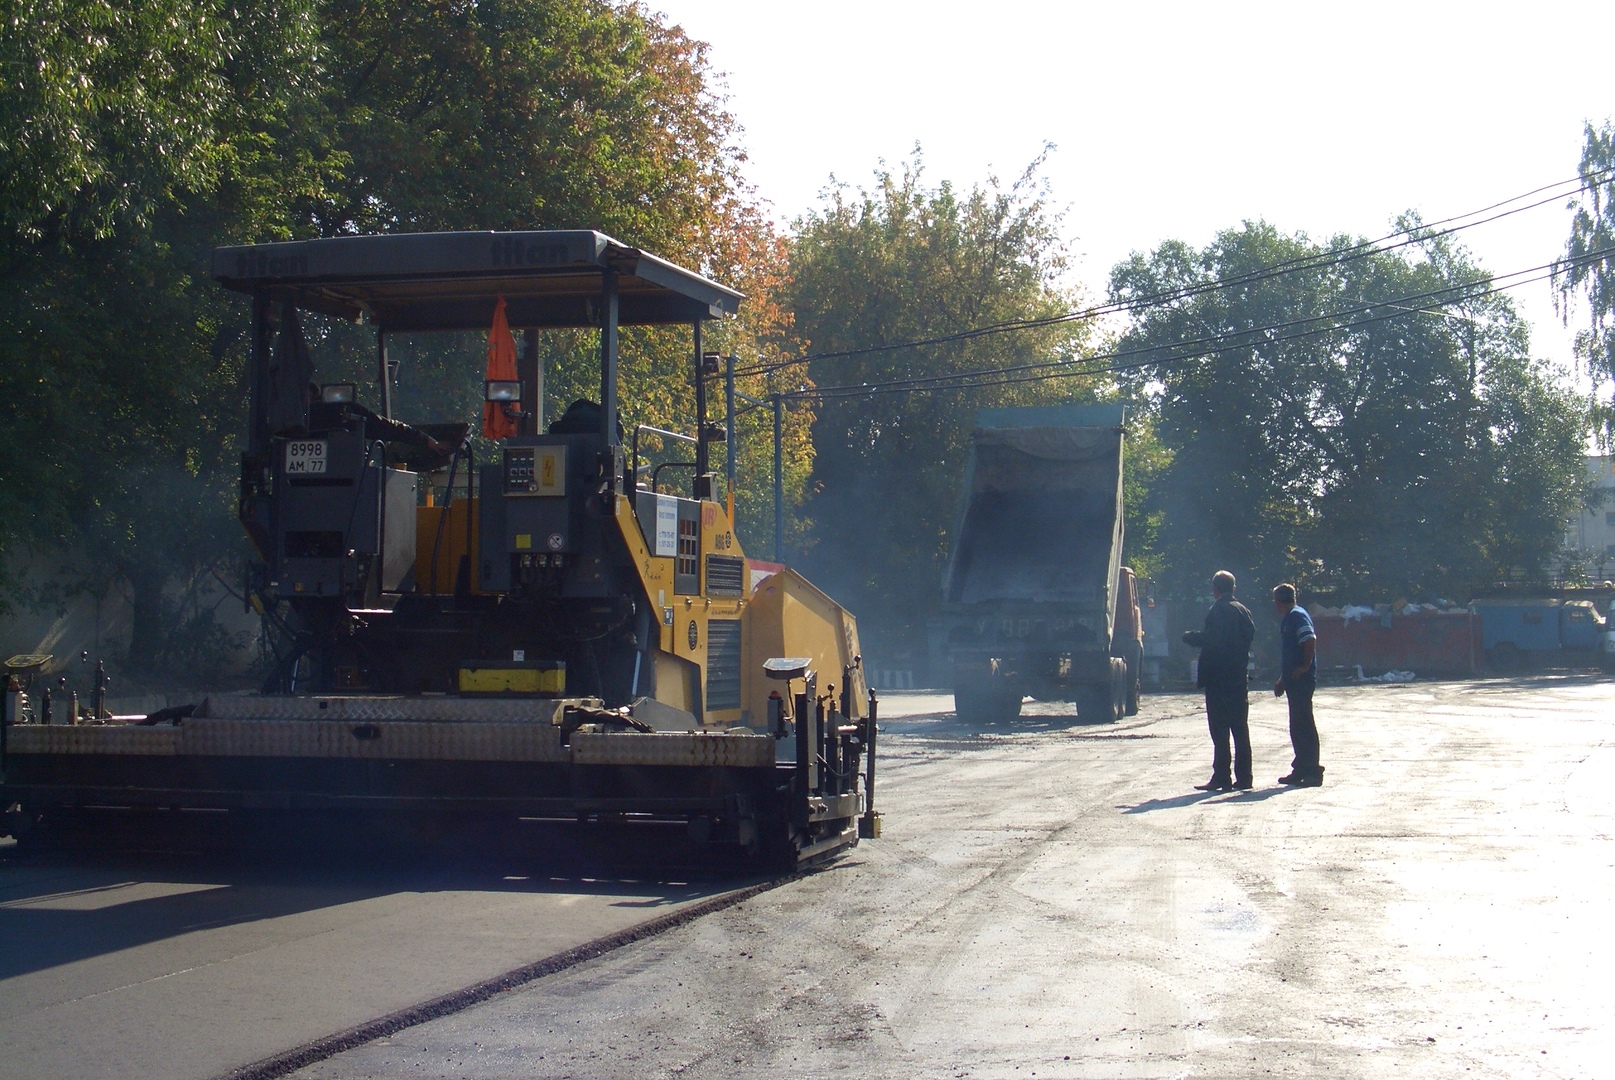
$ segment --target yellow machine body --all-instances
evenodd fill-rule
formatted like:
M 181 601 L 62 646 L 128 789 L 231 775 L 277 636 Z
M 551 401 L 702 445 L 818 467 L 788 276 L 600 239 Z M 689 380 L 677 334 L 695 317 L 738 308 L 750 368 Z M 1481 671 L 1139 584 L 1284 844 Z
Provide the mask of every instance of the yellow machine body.
M 475 499 L 454 498 L 447 506 L 417 506 L 415 526 L 416 546 L 415 586 L 417 593 L 428 595 L 453 595 L 463 556 L 473 556 L 466 560 L 472 576 L 471 589 L 476 592 L 477 560 L 474 556 L 480 536 Z M 469 539 L 467 524 L 470 520 Z
M 689 595 L 675 591 L 675 558 L 651 555 L 627 498 L 618 498 L 617 520 L 648 596 L 658 610 L 660 629 L 657 657 L 656 700 L 698 716 L 703 727 L 767 728 L 767 696 L 780 685 L 769 683 L 763 675 L 762 661 L 775 656 L 812 657 L 822 686 L 840 686 L 846 670 L 853 669 L 853 716 L 863 717 L 867 692 L 858 658 L 860 654 L 855 617 L 793 570 L 778 571 L 756 582 L 723 505 L 706 500 L 701 506 L 698 591 Z M 740 596 L 716 595 L 707 573 L 709 553 L 742 560 L 745 574 Z M 731 708 L 711 707 L 714 673 L 720 678 L 739 677 L 738 703 Z M 714 633 L 726 643 L 739 639 L 738 655 L 729 659 L 737 668 L 733 676 L 713 652 Z
M 650 550 L 629 498 L 617 495 L 615 515 L 618 530 L 656 617 L 655 700 L 692 716 L 702 728 L 766 728 L 768 694 L 779 687 L 763 678 L 762 661 L 775 656 L 810 657 L 823 687 L 840 687 L 851 669 L 853 716 L 862 718 L 868 691 L 856 660 L 860 654 L 855 617 L 793 569 L 762 575 L 748 563 L 724 506 L 714 501 L 701 502 L 698 546 L 683 556 L 697 564 L 695 592 L 678 590 L 677 556 L 656 556 Z M 423 506 L 417 509 L 417 591 L 431 595 L 452 595 L 467 546 L 467 517 L 473 552 L 479 539 L 477 499 L 461 497 L 444 506 Z M 474 668 L 462 665 L 458 687 L 462 693 L 564 693 L 564 670 L 546 673 L 517 666 Z M 708 580 L 708 554 L 742 561 L 744 574 L 738 596 Z M 716 660 L 719 678 L 740 678 L 738 704 L 714 708 L 710 682 Z M 729 647 L 734 673 L 712 652 L 714 632 Z M 473 557 L 471 592 L 481 593 Z M 732 652 L 738 625 L 739 657 Z
M 810 657 L 819 676 L 818 686 L 825 692 L 833 685 L 838 695 L 851 671 L 850 716 L 861 719 L 867 712 L 867 688 L 861 664 L 856 622 L 851 614 L 794 570 L 784 569 L 760 581 L 746 611 L 746 661 L 743 670 L 748 674 L 743 693 L 746 712 L 753 718 L 766 717 L 769 693 L 780 686 L 762 677 L 763 663 L 771 657 Z

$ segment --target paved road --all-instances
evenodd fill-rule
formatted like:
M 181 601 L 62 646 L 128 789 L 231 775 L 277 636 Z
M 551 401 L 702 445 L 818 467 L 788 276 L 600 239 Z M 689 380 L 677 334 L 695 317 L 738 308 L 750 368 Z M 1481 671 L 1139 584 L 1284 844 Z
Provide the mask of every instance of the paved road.
M 1209 772 L 1203 719 L 1190 696 L 1149 697 L 1140 716 L 1116 725 L 1086 727 L 1046 706 L 1007 731 L 964 730 L 939 701 L 907 703 L 925 715 L 889 719 L 880 791 L 887 836 L 829 870 L 462 1011 L 309 1067 L 301 1078 L 732 1076 L 1184 1077 L 1597 1076 L 1611 1074 L 1615 959 L 1609 898 L 1615 885 L 1614 685 L 1566 679 L 1331 690 L 1318 694 L 1329 786 L 1300 792 L 1271 786 L 1289 762 L 1281 705 L 1266 698 L 1253 709 L 1260 790 L 1205 798 L 1189 789 Z
M 210 1077 L 619 931 L 721 892 L 724 886 L 537 879 L 518 869 L 399 869 L 382 866 L 288 865 L 244 869 L 211 861 L 54 859 L 47 861 L 0 859 L 0 1078 L 158 1080 Z

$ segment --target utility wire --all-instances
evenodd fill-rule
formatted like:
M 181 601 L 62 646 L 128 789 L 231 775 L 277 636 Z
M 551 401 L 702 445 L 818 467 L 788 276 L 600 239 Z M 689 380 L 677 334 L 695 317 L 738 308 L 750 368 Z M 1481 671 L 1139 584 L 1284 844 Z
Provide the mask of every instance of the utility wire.
M 808 363 L 947 344 L 995 334 L 1034 329 L 1146 309 L 1207 293 L 1308 270 L 1328 268 L 1435 239 L 1545 205 L 1615 176 L 1615 169 L 1606 169 L 1543 186 L 1482 208 L 1338 249 L 1293 258 L 1228 277 L 1041 318 L 1004 321 L 924 339 L 853 349 L 822 352 L 737 370 L 736 377 L 773 373 Z M 1499 209 L 1551 190 L 1555 194 L 1506 210 Z
M 1545 191 L 1575 184 L 1580 191 L 1615 170 L 1601 170 L 1595 173 L 1551 184 L 1478 210 L 1339 249 L 1298 257 L 1241 274 L 1185 287 L 1038 319 L 1012 320 L 928 339 L 816 354 L 738 371 L 736 375 L 768 373 L 807 362 L 929 346 L 998 333 L 1042 327 L 1142 309 L 1238 285 L 1252 283 L 1308 269 L 1320 269 L 1423 242 L 1544 205 L 1572 193 L 1568 190 L 1481 220 L 1471 221 L 1442 230 L 1437 226 L 1465 220 Z M 1385 245 L 1385 241 L 1405 237 L 1396 244 Z
M 1373 301 L 1332 312 L 1161 345 L 1122 350 L 1082 358 L 916 377 L 881 383 L 850 384 L 793 391 L 780 395 L 789 400 L 846 398 L 878 394 L 976 388 L 1093 375 L 1167 365 L 1264 343 L 1274 344 L 1378 323 L 1413 313 L 1442 313 L 1442 308 L 1551 278 L 1556 264 L 1552 263 L 1383 301 Z M 1615 253 L 1615 245 L 1584 254 L 1578 261 L 1589 261 Z M 1378 309 L 1390 309 L 1387 314 L 1369 315 Z
M 1389 252 L 1555 201 L 1561 194 L 1487 218 L 1444 230 L 1422 227 L 1344 248 L 1285 261 L 1242 274 L 1189 286 L 1039 319 L 1018 320 L 988 325 L 934 338 L 818 354 L 741 371 L 736 374 L 767 374 L 787 367 L 820 360 L 849 358 L 876 353 L 919 348 L 971 339 L 994 334 L 1039 328 L 1145 309 L 1240 285 L 1250 284 L 1306 270 L 1330 268 L 1376 254 Z M 1407 238 L 1395 244 L 1385 245 L 1384 241 L 1399 236 Z
M 1469 283 L 1402 300 L 1427 300 L 1423 307 L 1408 307 L 1390 302 L 1373 303 L 1311 317 L 1174 342 L 1077 359 L 955 373 L 873 384 L 850 384 L 797 391 L 788 396 L 799 398 L 851 398 L 867 393 L 920 392 L 932 389 L 965 389 L 1167 366 L 1180 361 L 1202 358 L 1215 353 L 1289 341 L 1382 322 L 1405 314 L 1440 313 L 1441 303 L 1459 303 L 1551 277 L 1550 271 L 1439 302 L 1431 302 L 1439 295 L 1478 284 Z M 1310 325 L 1362 314 L 1381 308 L 1391 309 L 1390 313 L 1304 329 Z M 1125 359 L 1131 362 L 1087 366 L 1096 361 Z M 991 377 L 1004 375 L 1021 376 L 1008 379 Z M 1025 374 L 1036 371 L 1048 372 L 1042 375 Z

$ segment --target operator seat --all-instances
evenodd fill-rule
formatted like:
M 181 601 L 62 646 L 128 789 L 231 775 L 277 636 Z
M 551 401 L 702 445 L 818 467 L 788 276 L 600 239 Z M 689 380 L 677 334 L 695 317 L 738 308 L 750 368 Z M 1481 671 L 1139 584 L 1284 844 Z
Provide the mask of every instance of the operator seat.
M 551 422 L 548 429 L 548 434 L 598 434 L 601 429 L 602 410 L 598 403 L 584 399 L 579 399 L 570 404 L 561 417 Z M 625 436 L 624 429 L 619 415 L 617 422 L 617 434 L 620 442 Z

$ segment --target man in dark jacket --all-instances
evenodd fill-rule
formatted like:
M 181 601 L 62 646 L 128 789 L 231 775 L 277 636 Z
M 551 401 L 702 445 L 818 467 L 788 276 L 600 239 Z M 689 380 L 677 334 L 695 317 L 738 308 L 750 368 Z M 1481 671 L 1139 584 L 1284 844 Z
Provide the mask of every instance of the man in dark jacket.
M 1254 785 L 1248 722 L 1247 673 L 1250 647 L 1254 637 L 1254 621 L 1249 611 L 1233 598 L 1236 582 L 1233 573 L 1219 570 L 1211 580 L 1215 600 L 1206 617 L 1203 631 L 1185 631 L 1184 643 L 1200 649 L 1197 685 L 1204 690 L 1208 722 L 1214 750 L 1212 779 L 1195 789 L 1207 791 L 1248 790 Z M 1232 738 L 1233 755 L 1228 747 Z

